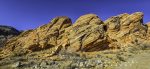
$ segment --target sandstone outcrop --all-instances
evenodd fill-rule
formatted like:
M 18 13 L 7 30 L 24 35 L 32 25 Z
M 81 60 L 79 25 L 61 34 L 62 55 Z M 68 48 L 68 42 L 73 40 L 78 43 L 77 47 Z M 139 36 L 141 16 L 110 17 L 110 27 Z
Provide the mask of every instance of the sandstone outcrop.
M 57 39 L 61 33 L 61 29 L 62 30 L 67 27 L 68 27 L 72 24 L 71 20 L 67 17 L 63 17 L 65 16 L 61 17 L 58 17 L 54 18 L 51 22 L 45 25 L 38 27 L 37 29 L 26 31 L 20 34 L 18 37 L 14 38 L 7 42 L 6 46 L 6 50 L 5 48 L 4 53 L 10 52 L 14 51 L 13 52 L 21 53 L 20 52 L 23 54 L 24 54 L 28 52 L 40 51 L 41 50 L 52 48 L 57 46 Z M 55 51 L 55 48 L 54 49 Z M 52 50 L 53 52 L 53 49 Z M 56 50 L 57 52 L 57 49 Z
M 5 46 L 0 49 L 0 68 L 4 66 L 10 68 L 9 66 L 22 69 L 27 68 L 35 69 L 36 68 L 41 68 L 48 69 L 52 68 L 57 69 L 68 69 L 83 68 L 88 69 L 86 68 L 94 69 L 112 69 L 113 65 L 120 64 L 121 61 L 125 62 L 127 58 L 128 58 L 136 54 L 150 50 L 150 23 L 144 24 L 143 21 L 143 13 L 141 12 L 135 12 L 137 13 L 129 14 L 126 13 L 111 17 L 104 21 L 101 20 L 97 15 L 93 14 L 87 14 L 80 17 L 74 22 L 76 23 L 72 23 L 71 19 L 65 16 L 57 17 L 51 20 L 49 23 L 32 30 L 28 30 L 23 32 L 19 35 L 19 31 L 9 27 L 10 28 L 5 28 L 4 26 L 0 27 L 0 36 L 2 36 L 8 39 L 5 44 L 0 44 L 0 45 Z M 17 37 L 10 38 L 8 37 L 11 36 L 15 36 Z M 107 66 L 112 66 L 109 68 L 107 68 Z M 8 69 L 6 68 L 1 68 L 4 69 Z M 2 41 L 1 37 L 0 38 Z
M 143 13 L 139 12 L 137 12 L 130 15 L 128 14 L 127 13 L 116 16 L 110 18 L 104 22 L 107 28 L 107 32 L 108 36 L 110 39 L 108 40 L 112 41 L 110 43 L 110 47 L 112 43 L 112 46 L 116 46 L 120 48 L 123 47 L 129 46 L 131 45 L 135 46 L 137 44 L 133 44 L 131 43 L 136 43 L 140 41 L 140 42 L 145 41 L 146 41 L 147 31 L 148 27 L 147 26 L 143 24 Z
M 51 54 L 51 55 L 55 55 L 59 53 L 60 51 L 71 52 L 89 52 L 107 50 L 116 49 L 125 49 L 129 47 L 137 47 L 137 46 L 141 47 L 145 44 L 147 46 L 149 46 L 149 40 L 147 39 L 149 35 L 149 24 L 145 25 L 144 23 L 143 25 L 143 13 L 139 12 L 135 12 L 137 13 L 129 14 L 126 13 L 111 17 L 105 21 L 103 22 L 98 16 L 94 14 L 90 14 L 84 15 L 78 18 L 74 24 L 72 24 L 71 19 L 67 17 L 64 16 L 55 18 L 49 23 L 39 27 L 37 29 L 31 30 L 26 31 L 22 33 L 18 36 L 8 41 L 5 47 L 1 52 L 1 53 L 5 54 L 9 54 L 11 51 L 11 53 L 16 52 L 20 53 L 21 52 L 26 53 L 26 54 L 30 52 L 39 51 L 48 49 Z
M 93 14 L 86 14 L 88 15 L 84 15 L 78 18 L 76 22 L 70 27 L 66 30 L 67 32 L 65 33 L 68 33 L 67 38 L 69 42 L 68 43 L 70 43 L 66 45 L 70 45 L 67 47 L 67 51 L 70 52 L 85 51 L 96 51 L 103 50 L 107 48 L 107 40 L 105 36 L 105 32 L 103 24 L 103 21 L 99 19 L 97 15 Z M 64 42 L 66 43 L 68 42 Z

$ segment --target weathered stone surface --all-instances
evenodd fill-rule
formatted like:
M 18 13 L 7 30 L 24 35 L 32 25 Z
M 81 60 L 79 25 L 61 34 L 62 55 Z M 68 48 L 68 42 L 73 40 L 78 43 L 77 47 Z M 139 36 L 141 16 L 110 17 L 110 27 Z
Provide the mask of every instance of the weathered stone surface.
M 6 50 L 4 50 L 4 52 L 11 51 L 9 52 L 14 51 L 20 53 L 17 51 L 23 51 L 25 53 L 29 52 L 38 51 L 45 49 L 47 49 L 57 46 L 57 39 L 61 33 L 59 32 L 62 30 L 67 27 L 69 27 L 72 23 L 70 19 L 67 17 L 63 16 L 61 17 L 57 17 L 55 18 L 49 23 L 39 27 L 36 29 L 23 32 L 22 34 L 17 37 L 12 39 L 8 42 L 7 41 Z M 55 47 L 54 50 L 55 52 Z
M 78 18 L 73 26 L 80 26 L 92 24 L 98 24 L 98 25 L 102 23 L 102 22 L 97 15 L 93 14 L 88 14 L 84 15 Z
M 94 14 L 90 14 L 84 15 L 78 18 L 74 24 L 72 25 L 71 19 L 67 17 L 61 16 L 63 17 L 57 17 L 55 18 L 49 23 L 39 27 L 37 29 L 26 31 L 19 35 L 19 36 L 8 41 L 5 48 L 1 51 L 3 52 L 7 52 L 5 54 L 8 52 L 16 52 L 21 54 L 18 54 L 19 55 L 31 52 L 44 50 L 48 49 L 49 53 L 49 56 L 55 55 L 59 54 L 60 51 L 71 52 L 89 52 L 105 50 L 116 49 L 124 49 L 130 47 L 146 45 L 147 47 L 149 44 L 149 40 L 147 39 L 149 35 L 149 24 L 145 25 L 143 23 L 143 13 L 139 12 L 135 12 L 137 13 L 129 14 L 126 13 L 115 16 L 112 17 L 103 22 L 98 16 Z
M 123 14 L 116 16 L 110 18 L 104 22 L 107 28 L 107 32 L 110 42 L 110 46 L 118 46 L 120 47 L 123 46 L 121 47 L 128 46 L 133 42 L 141 40 L 144 40 L 146 37 L 147 30 L 147 26 L 143 24 L 143 13 L 139 12 L 135 12 L 137 13 L 134 13 L 130 15 L 125 13 L 126 14 Z M 115 47 L 117 48 L 119 47 L 117 47 Z
M 69 45 L 68 50 L 75 51 L 96 51 L 104 48 L 101 47 L 103 46 L 107 43 L 106 40 L 105 36 L 105 32 L 103 28 L 103 25 L 99 25 L 103 23 L 102 22 L 99 18 L 96 17 L 98 16 L 93 16 L 93 18 L 89 19 L 85 17 L 89 17 L 88 16 L 90 17 L 90 14 L 82 16 L 76 21 L 75 25 L 79 23 L 81 23 L 80 25 L 76 26 L 73 25 L 73 28 L 69 31 L 70 33 L 70 35 L 68 35 L 70 42 L 70 47 Z M 81 18 L 85 18 L 83 22 L 82 20 L 81 22 L 79 21 L 83 19 Z M 87 23 L 87 25 L 84 25 L 84 23 Z M 96 21 L 94 23 L 94 20 L 98 20 Z
M 71 20 L 67 17 L 56 17 L 58 18 L 54 18 L 51 22 L 51 23 L 48 24 L 40 27 L 35 30 L 29 34 L 32 35 L 26 38 L 27 39 L 29 40 L 25 41 L 25 44 L 28 44 L 26 45 L 24 45 L 24 47 L 32 50 L 33 51 L 39 49 L 37 48 L 41 49 L 39 50 L 48 48 L 52 47 L 57 46 L 57 38 L 59 37 L 60 33 L 60 31 L 67 27 L 71 25 Z
M 147 35 L 150 35 L 150 22 L 149 22 L 145 25 L 148 27 L 147 31 Z
M 65 32 L 66 33 L 61 36 L 63 38 L 61 39 L 60 40 L 60 44 L 63 45 L 68 52 L 86 51 L 97 51 L 102 50 L 107 48 L 107 41 L 105 35 L 104 26 L 102 25 L 103 23 L 98 17 L 97 15 L 93 14 L 86 14 L 88 15 L 84 15 L 78 18 L 77 20 L 71 27 L 67 28 L 66 28 Z
M 119 63 L 123 61 L 124 62 L 130 57 L 136 54 L 142 53 L 140 52 L 142 51 L 149 50 L 150 48 L 150 23 L 146 24 L 143 23 L 143 13 L 139 12 L 135 12 L 137 13 L 129 14 L 126 13 L 111 17 L 105 21 L 103 22 L 98 16 L 94 14 L 90 14 L 84 15 L 78 18 L 74 24 L 73 25 L 71 21 L 72 20 L 67 17 L 57 17 L 55 18 L 49 23 L 39 27 L 36 29 L 25 31 L 16 37 L 9 39 L 6 44 L 4 48 L 0 49 L 0 60 L 0 68 L 8 64 L 15 63 L 13 62 L 20 61 L 21 63 L 21 67 L 20 64 L 17 64 L 13 67 L 32 68 L 43 68 L 47 69 L 51 68 L 60 69 L 66 69 L 85 68 L 98 69 L 96 68 L 109 69 L 113 69 L 112 67 Z M 22 58 L 23 59 L 18 59 L 18 58 Z M 1 68 L 4 69 L 8 69 L 6 68 Z

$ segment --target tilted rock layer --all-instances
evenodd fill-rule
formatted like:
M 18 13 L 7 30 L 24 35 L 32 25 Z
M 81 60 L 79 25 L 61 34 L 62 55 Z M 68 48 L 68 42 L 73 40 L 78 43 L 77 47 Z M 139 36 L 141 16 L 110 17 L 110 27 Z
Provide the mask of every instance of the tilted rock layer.
M 150 24 L 143 24 L 143 13 L 139 12 L 138 12 L 131 14 L 127 14 L 127 13 L 116 16 L 114 16 L 110 18 L 105 21 L 102 21 L 98 16 L 94 14 L 90 14 L 84 15 L 78 18 L 77 20 L 73 25 L 70 18 L 64 16 L 55 18 L 49 23 L 45 25 L 38 27 L 37 29 L 31 30 L 26 31 L 22 33 L 18 36 L 8 41 L 7 42 L 5 46 L 1 52 L 1 54 L 6 55 L 4 56 L 9 56 L 12 52 L 25 53 L 27 54 L 32 52 L 44 50 L 48 48 L 51 55 L 55 55 L 59 53 L 60 51 L 73 52 L 89 52 L 98 51 L 116 49 L 114 50 L 121 49 L 125 49 L 136 46 L 142 47 L 143 45 L 148 46 L 150 45 L 149 37 L 150 35 Z

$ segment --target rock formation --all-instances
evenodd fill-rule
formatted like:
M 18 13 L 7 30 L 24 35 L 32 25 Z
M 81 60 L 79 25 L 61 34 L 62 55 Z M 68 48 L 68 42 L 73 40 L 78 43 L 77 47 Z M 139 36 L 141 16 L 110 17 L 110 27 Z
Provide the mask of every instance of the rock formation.
M 58 54 L 63 51 L 68 53 L 72 53 L 81 52 L 79 53 L 86 52 L 98 52 L 108 50 L 108 51 L 115 50 L 128 51 L 132 48 L 144 49 L 150 47 L 150 43 L 149 39 L 150 33 L 150 24 L 144 24 L 143 21 L 143 13 L 139 12 L 137 12 L 132 14 L 128 14 L 126 13 L 111 17 L 105 21 L 102 21 L 98 16 L 94 14 L 90 14 L 84 15 L 78 18 L 75 23 L 72 24 L 71 19 L 65 16 L 57 17 L 55 18 L 49 23 L 32 30 L 25 31 L 16 37 L 13 38 L 8 41 L 7 42 L 5 46 L 0 53 L 1 60 L 2 59 L 8 57 L 9 57 L 14 53 L 16 53 L 22 55 L 29 54 L 46 50 L 46 54 L 47 54 L 51 57 Z M 42 55 L 45 54 L 45 53 L 42 53 Z M 39 55 L 40 57 L 40 54 L 36 54 Z M 17 34 L 19 33 L 14 33 Z
M 148 36 L 147 34 L 148 26 L 143 24 L 143 13 L 139 12 L 137 12 L 130 15 L 128 14 L 127 13 L 112 17 L 103 22 L 97 15 L 93 14 L 89 14 L 81 16 L 73 25 L 71 25 L 72 23 L 70 18 L 64 16 L 55 18 L 49 23 L 45 25 L 41 26 L 36 29 L 28 31 L 26 31 L 19 35 L 18 37 L 14 38 L 7 42 L 6 46 L 6 50 L 10 51 L 10 52 L 22 50 L 26 50 L 26 52 L 32 51 L 32 52 L 50 48 L 56 48 L 61 47 L 63 51 L 64 50 L 65 50 L 69 52 L 75 52 L 82 51 L 87 52 L 98 51 L 108 49 L 120 49 L 120 48 L 128 46 L 133 43 L 142 42 L 142 40 L 146 40 L 146 36 Z
M 116 16 L 110 18 L 104 22 L 107 28 L 107 32 L 108 36 L 109 37 L 111 42 L 110 41 L 110 46 L 116 46 L 120 48 L 123 47 L 130 46 L 132 44 L 135 46 L 136 45 L 132 43 L 134 43 L 136 43 L 143 40 L 143 41 L 146 40 L 146 36 L 147 30 L 148 29 L 147 25 L 144 25 L 143 22 L 143 13 L 139 12 L 135 12 L 137 13 L 134 13 L 130 15 L 125 13 L 126 14 L 123 14 Z

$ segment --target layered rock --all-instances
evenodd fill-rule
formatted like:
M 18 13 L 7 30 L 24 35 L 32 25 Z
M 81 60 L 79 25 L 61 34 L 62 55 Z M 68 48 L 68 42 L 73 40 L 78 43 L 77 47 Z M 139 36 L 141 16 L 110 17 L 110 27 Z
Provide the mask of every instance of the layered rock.
M 22 52 L 22 54 L 24 54 L 30 52 L 38 51 L 46 49 L 52 48 L 56 46 L 57 46 L 57 39 L 61 33 L 60 31 L 65 29 L 64 28 L 68 27 L 72 24 L 71 20 L 67 17 L 57 17 L 55 18 L 49 23 L 39 27 L 37 29 L 26 31 L 20 34 L 18 37 L 14 38 L 7 42 L 6 47 L 4 48 L 7 48 L 3 51 L 4 53 L 11 52 Z M 56 50 L 57 52 L 57 49 Z
M 147 28 L 147 26 L 143 24 L 143 13 L 139 12 L 137 12 L 130 15 L 128 14 L 127 13 L 112 17 L 105 21 L 105 25 L 107 26 L 107 33 L 111 44 L 109 45 L 111 46 L 112 43 L 112 47 L 113 46 L 117 46 L 122 47 L 120 46 L 124 47 L 128 46 L 132 44 L 133 46 L 136 45 L 131 43 L 135 43 L 139 41 L 141 42 L 146 40 Z M 115 42 L 115 45 L 114 44 Z
M 14 28 L 13 27 L 0 25 L 0 47 L 3 47 L 6 41 L 11 38 L 20 34 L 20 31 L 19 31 Z
M 65 31 L 66 37 L 64 38 L 62 38 L 62 40 L 66 39 L 69 41 L 65 42 L 64 41 L 63 48 L 65 45 L 65 49 L 66 48 L 68 52 L 86 51 L 92 51 L 105 50 L 103 49 L 107 48 L 107 40 L 105 36 L 105 32 L 103 26 L 103 22 L 99 19 L 97 15 L 93 14 L 86 14 L 88 15 L 84 15 L 78 18 L 76 22 L 70 27 L 66 29 L 66 33 Z M 67 43 L 69 44 L 64 44 Z
M 129 47 L 139 47 L 143 46 L 143 48 L 145 43 L 148 47 L 150 41 L 147 39 L 149 35 L 149 24 L 145 25 L 143 23 L 143 13 L 139 12 L 138 12 L 131 14 L 127 14 L 127 13 L 112 17 L 103 22 L 98 16 L 94 14 L 90 14 L 84 15 L 78 18 L 76 22 L 72 25 L 71 19 L 67 17 L 57 17 L 55 18 L 49 23 L 37 28 L 37 29 L 26 31 L 21 34 L 18 36 L 8 41 L 5 48 L 4 48 L 2 52 L 6 54 L 8 54 L 11 52 L 16 52 L 21 53 L 19 52 L 27 53 L 37 51 L 44 50 L 48 49 L 48 51 L 51 55 L 55 55 L 59 53 L 60 51 L 71 52 L 89 52 L 106 50 L 117 49 L 117 50 L 121 49 L 125 49 Z

